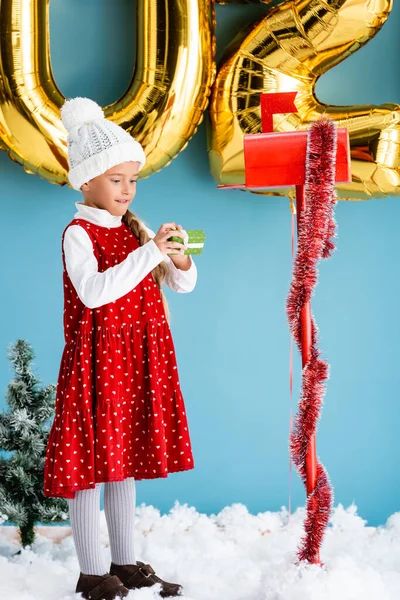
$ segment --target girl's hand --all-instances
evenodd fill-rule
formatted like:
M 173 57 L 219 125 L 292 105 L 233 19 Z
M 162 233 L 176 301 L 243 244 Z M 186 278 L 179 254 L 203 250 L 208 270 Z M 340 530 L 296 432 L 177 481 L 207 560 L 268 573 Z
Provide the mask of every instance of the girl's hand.
M 173 236 L 180 237 L 184 240 L 184 235 L 182 232 L 182 225 L 177 225 L 173 222 L 169 223 L 162 224 L 153 240 L 163 254 L 168 254 L 175 253 L 183 255 L 184 251 L 188 248 L 182 243 L 167 240 Z

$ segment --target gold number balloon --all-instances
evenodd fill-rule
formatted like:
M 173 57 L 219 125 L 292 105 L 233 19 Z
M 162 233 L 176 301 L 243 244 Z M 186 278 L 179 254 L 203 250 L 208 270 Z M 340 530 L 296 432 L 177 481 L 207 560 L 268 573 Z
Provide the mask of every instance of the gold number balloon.
M 332 106 L 321 103 L 316 97 L 314 89 L 319 77 L 354 53 L 376 35 L 387 19 L 393 7 L 393 0 L 290 0 L 268 10 L 267 16 L 251 29 L 239 33 L 225 53 L 215 82 L 210 105 L 210 125 L 208 129 L 208 142 L 212 175 L 219 185 L 243 184 L 245 180 L 244 169 L 243 140 L 244 134 L 261 132 L 260 93 L 297 91 L 296 104 L 298 114 L 275 116 L 275 131 L 287 131 L 307 128 L 324 113 L 349 130 L 352 162 L 352 183 L 338 185 L 338 196 L 343 199 L 362 200 L 400 194 L 400 106 L 395 104 L 348 106 Z M 262 192 L 268 195 L 291 195 L 293 190 L 281 188 Z M 371 85 L 375 85 L 375 73 L 371 68 Z M 388 49 L 388 59 L 395 60 L 390 54 Z
M 339 196 L 346 199 L 365 199 L 399 193 L 399 120 L 400 110 L 398 105 L 336 107 L 320 103 L 313 92 L 317 79 L 369 41 L 381 28 L 391 11 L 394 0 L 290 0 L 268 10 L 267 16 L 251 29 L 240 33 L 226 52 L 214 87 L 210 109 L 209 148 L 212 174 L 219 184 L 244 183 L 243 135 L 261 131 L 259 94 L 263 92 L 280 91 L 297 91 L 298 115 L 282 115 L 276 118 L 276 130 L 283 131 L 306 128 L 324 112 L 349 129 L 352 149 L 352 183 L 339 185 Z M 106 116 L 126 129 L 143 144 L 148 160 L 140 176 L 145 177 L 167 165 L 187 144 L 202 120 L 215 74 L 214 12 L 211 0 L 186 1 L 138 0 L 137 29 L 137 66 L 128 90 L 124 96 L 104 109 Z M 67 184 L 66 133 L 59 118 L 64 98 L 56 86 L 51 70 L 48 17 L 49 0 L 0 0 L 0 147 L 29 172 L 37 174 L 54 183 Z M 293 190 L 280 189 L 264 192 L 271 195 L 290 195 Z M 259 0 L 269 6 L 272 0 Z
M 214 11 L 211 0 L 164 0 L 138 0 L 137 19 L 137 67 L 127 91 L 119 100 L 104 108 L 105 116 L 128 130 L 144 147 L 148 161 L 139 175 L 143 178 L 169 164 L 187 144 L 200 123 L 209 100 L 210 91 L 215 75 Z M 27 172 L 37 174 L 53 183 L 67 184 L 67 156 L 66 133 L 60 120 L 60 111 L 64 98 L 57 87 L 52 74 L 49 45 L 49 0 L 0 0 L 0 148 L 8 152 L 10 157 L 22 165 Z

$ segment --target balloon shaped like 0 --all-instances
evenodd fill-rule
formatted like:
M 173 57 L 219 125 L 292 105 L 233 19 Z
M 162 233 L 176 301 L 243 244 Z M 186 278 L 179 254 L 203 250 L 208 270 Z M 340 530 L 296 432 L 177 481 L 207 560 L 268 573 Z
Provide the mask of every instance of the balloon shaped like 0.
M 124 128 L 143 145 L 148 160 L 139 175 L 144 178 L 168 165 L 185 147 L 201 122 L 209 100 L 210 91 L 215 75 L 214 9 L 210 0 L 182 0 L 137 0 L 137 67 L 127 91 L 122 97 L 104 108 L 105 116 Z M 49 0 L 0 0 L 0 148 L 8 152 L 10 157 L 22 165 L 27 172 L 36 174 L 55 184 L 68 184 L 67 175 L 68 170 L 66 133 L 60 118 L 60 111 L 65 99 L 58 89 L 52 75 L 49 44 Z

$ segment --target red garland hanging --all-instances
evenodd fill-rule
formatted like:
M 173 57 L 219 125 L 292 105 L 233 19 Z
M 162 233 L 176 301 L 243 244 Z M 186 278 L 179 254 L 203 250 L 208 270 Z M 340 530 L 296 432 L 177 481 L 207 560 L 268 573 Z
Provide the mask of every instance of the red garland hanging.
M 330 257 L 335 247 L 333 240 L 335 236 L 336 224 L 334 218 L 334 207 L 337 201 L 335 190 L 335 176 L 337 141 L 337 126 L 331 119 L 323 118 L 311 125 L 308 133 L 306 163 L 306 177 L 305 190 L 306 206 L 299 222 L 298 249 L 294 265 L 292 282 L 287 301 L 287 311 L 290 329 L 301 353 L 301 311 L 305 304 L 311 300 L 318 276 L 317 266 L 319 261 Z M 321 359 L 318 347 L 318 330 L 313 316 L 311 316 L 311 347 L 310 358 L 304 366 L 302 376 L 302 391 L 290 441 L 291 457 L 305 485 L 306 483 L 306 457 L 310 441 L 315 434 L 321 410 L 329 368 L 327 362 Z M 326 470 L 317 459 L 316 484 L 314 489 L 309 495 L 307 501 L 307 512 L 304 526 L 305 533 L 298 550 L 298 559 L 312 562 L 318 562 L 319 551 L 330 517 L 333 501 L 333 493 Z

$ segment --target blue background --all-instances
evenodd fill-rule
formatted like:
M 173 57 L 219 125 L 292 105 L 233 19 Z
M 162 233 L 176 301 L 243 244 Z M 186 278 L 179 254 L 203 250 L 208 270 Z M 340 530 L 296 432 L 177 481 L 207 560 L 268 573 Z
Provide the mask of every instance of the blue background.
M 288 503 L 289 365 L 289 336 L 284 306 L 291 275 L 290 234 L 291 216 L 287 199 L 270 198 L 229 190 L 217 190 L 209 171 L 204 122 L 185 150 L 164 170 L 139 183 L 133 209 L 155 230 L 163 222 L 174 220 L 189 229 L 203 228 L 207 235 L 205 253 L 197 259 L 199 275 L 196 291 L 184 296 L 167 291 L 172 314 L 172 327 L 195 456 L 195 471 L 171 475 L 168 479 L 138 483 L 138 500 L 168 511 L 176 500 L 187 502 L 203 512 L 213 513 L 234 502 L 245 503 L 251 512 L 277 510 Z M 318 452 L 329 472 L 335 491 L 335 503 L 357 503 L 360 515 L 377 525 L 400 508 L 399 435 L 398 303 L 400 295 L 398 270 L 400 202 L 397 198 L 357 203 L 339 202 L 336 213 L 339 229 L 338 250 L 332 259 L 322 264 L 313 307 L 320 331 L 321 346 L 331 365 L 331 378 L 318 434 Z M 5 393 L 11 374 L 6 354 L 7 345 L 20 337 L 29 340 L 36 354 L 36 370 L 44 384 L 56 381 L 63 346 L 62 309 L 61 232 L 73 216 L 80 194 L 67 187 L 58 187 L 28 173 L 0 152 L 2 324 L 0 331 L 0 388 Z M 130 81 L 134 56 L 135 5 L 130 0 L 111 2 L 104 0 L 52 0 L 50 7 L 52 69 L 59 88 L 66 97 L 89 96 L 104 106 L 122 95 Z M 398 73 L 400 6 L 396 1 L 391 17 L 379 35 L 360 51 L 318 82 L 317 92 L 321 100 L 330 104 L 393 103 L 400 98 L 400 81 Z M 218 56 L 242 24 L 265 14 L 265 6 L 216 6 Z M 294 475 L 293 506 L 304 505 L 305 496 L 301 482 Z M 300 380 L 299 359 L 295 360 L 295 404 Z

